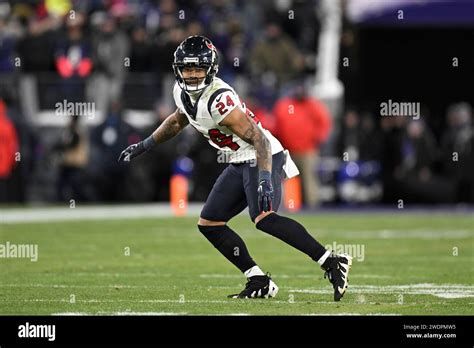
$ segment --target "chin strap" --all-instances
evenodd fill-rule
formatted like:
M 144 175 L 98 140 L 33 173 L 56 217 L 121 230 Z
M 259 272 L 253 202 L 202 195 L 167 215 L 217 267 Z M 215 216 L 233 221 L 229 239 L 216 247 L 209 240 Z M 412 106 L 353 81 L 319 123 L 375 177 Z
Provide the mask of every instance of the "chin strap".
M 197 91 L 187 91 L 185 90 L 186 93 L 191 97 L 195 98 L 199 96 L 204 90 L 205 88 L 202 89 Z

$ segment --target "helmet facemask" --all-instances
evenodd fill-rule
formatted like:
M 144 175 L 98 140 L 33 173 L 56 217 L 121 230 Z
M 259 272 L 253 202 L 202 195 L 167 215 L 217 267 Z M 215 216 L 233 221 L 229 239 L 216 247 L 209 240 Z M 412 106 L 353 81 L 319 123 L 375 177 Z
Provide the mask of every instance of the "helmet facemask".
M 177 81 L 179 86 L 184 90 L 189 93 L 193 93 L 202 91 L 204 89 L 212 82 L 213 76 L 210 79 L 210 75 L 212 75 L 212 65 L 202 65 L 200 66 L 196 64 L 178 64 L 174 64 L 175 75 L 177 75 Z M 205 70 L 205 76 L 201 77 L 192 77 L 184 78 L 183 71 L 186 68 L 199 68 Z M 202 80 L 200 83 L 196 83 Z
M 208 38 L 200 37 L 189 37 L 176 49 L 174 56 L 174 61 L 172 65 L 176 80 L 180 88 L 189 94 L 194 94 L 199 93 L 211 84 L 218 70 L 217 57 L 217 51 Z M 183 71 L 184 68 L 199 68 L 205 70 L 205 75 L 203 79 L 200 83 L 188 83 L 196 79 L 201 79 L 201 77 L 197 78 L 184 78 Z

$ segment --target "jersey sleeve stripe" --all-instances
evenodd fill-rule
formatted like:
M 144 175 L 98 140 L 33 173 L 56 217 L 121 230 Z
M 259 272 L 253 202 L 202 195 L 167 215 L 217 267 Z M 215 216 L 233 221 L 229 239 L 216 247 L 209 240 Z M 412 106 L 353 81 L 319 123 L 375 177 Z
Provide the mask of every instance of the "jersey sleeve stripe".
M 211 108 L 212 104 L 219 94 L 220 94 L 227 91 L 231 91 L 231 89 L 225 88 L 221 88 L 217 90 L 216 90 L 209 98 L 207 106 L 208 110 L 208 111 L 212 118 Z

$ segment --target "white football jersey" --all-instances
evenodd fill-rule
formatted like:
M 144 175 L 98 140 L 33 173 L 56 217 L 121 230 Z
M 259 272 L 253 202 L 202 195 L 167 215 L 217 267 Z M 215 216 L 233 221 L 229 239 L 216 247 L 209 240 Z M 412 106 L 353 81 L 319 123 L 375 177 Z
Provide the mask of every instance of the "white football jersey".
M 215 77 L 212 82 L 202 93 L 196 102 L 194 103 L 187 93 L 182 90 L 176 82 L 174 86 L 173 95 L 177 107 L 187 116 L 189 123 L 205 137 L 211 145 L 220 151 L 219 157 L 224 158 L 224 162 L 235 163 L 251 161 L 256 159 L 256 152 L 254 146 L 246 142 L 236 135 L 228 128 L 219 124 L 234 108 L 239 107 L 256 122 L 259 127 L 270 142 L 273 155 L 283 150 L 281 143 L 267 130 L 263 128 L 261 124 L 255 116 L 245 105 L 240 99 L 232 87 L 219 78 Z

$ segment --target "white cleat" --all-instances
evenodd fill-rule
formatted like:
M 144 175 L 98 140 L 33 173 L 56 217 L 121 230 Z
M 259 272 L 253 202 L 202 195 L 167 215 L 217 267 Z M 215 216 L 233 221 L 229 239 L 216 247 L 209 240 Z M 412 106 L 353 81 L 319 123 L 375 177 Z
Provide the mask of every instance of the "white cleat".
M 248 282 L 246 284 L 245 289 L 238 294 L 229 295 L 228 298 L 266 298 L 264 299 L 275 297 L 278 292 L 278 287 L 268 275 L 264 275 L 262 276 L 255 276 L 248 278 Z
M 347 254 L 341 254 L 337 255 L 332 254 L 328 258 L 325 263 L 325 268 L 323 268 L 325 271 L 324 278 L 328 277 L 329 280 L 333 286 L 334 290 L 334 301 L 340 301 L 347 289 L 349 280 L 348 276 L 352 265 L 352 257 Z

